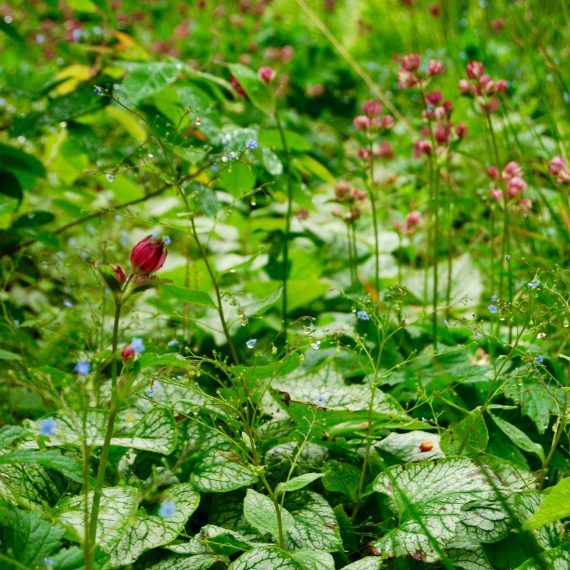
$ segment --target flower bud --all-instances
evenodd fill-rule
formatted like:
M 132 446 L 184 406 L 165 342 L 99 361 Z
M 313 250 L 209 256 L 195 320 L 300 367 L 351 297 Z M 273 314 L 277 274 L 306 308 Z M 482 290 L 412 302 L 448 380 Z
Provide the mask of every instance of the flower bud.
M 130 344 L 125 346 L 121 352 L 121 357 L 123 361 L 123 362 L 127 362 L 130 359 L 134 360 L 137 354 L 134 348 L 133 348 Z
M 484 71 L 484 67 L 483 63 L 476 61 L 472 61 L 467 64 L 466 69 L 467 76 L 471 79 L 478 79 L 483 75 Z
M 338 201 L 345 201 L 349 199 L 351 194 L 352 188 L 348 182 L 344 181 L 340 181 L 336 186 L 335 191 L 335 196 Z
M 419 211 L 415 210 L 410 212 L 409 212 L 407 216 L 406 217 L 406 225 L 408 228 L 412 228 L 420 224 L 422 219 L 421 214 Z
M 515 161 L 509 161 L 505 166 L 503 170 L 502 175 L 503 179 L 507 181 L 511 180 L 512 178 L 519 177 L 519 178 L 523 176 L 523 170 L 519 164 Z
M 120 265 L 112 265 L 111 267 L 117 279 L 121 284 L 125 282 L 126 280 L 126 275 L 123 269 Z
M 462 123 L 458 123 L 455 129 L 457 137 L 461 139 L 462 139 L 468 136 L 468 128 Z
M 375 100 L 369 100 L 362 105 L 362 110 L 365 115 L 370 118 L 374 118 L 382 113 L 382 106 L 380 102 Z
M 444 71 L 444 67 L 443 63 L 437 60 L 430 60 L 429 65 L 428 63 L 427 74 L 429 76 L 437 76 L 442 75 Z
M 433 91 L 433 92 L 428 93 L 426 97 L 426 102 L 429 104 L 436 106 L 440 103 L 442 99 L 442 95 L 441 92 L 437 91 Z
M 496 166 L 492 166 L 487 168 L 487 171 L 486 171 L 488 175 L 493 181 L 498 182 L 499 178 L 499 171 L 497 167 Z
M 146 274 L 154 273 L 162 267 L 167 255 L 166 245 L 162 239 L 156 239 L 149 235 L 135 245 L 131 253 L 131 263 L 135 271 L 139 273 Z
M 371 125 L 371 121 L 370 121 L 369 117 L 368 117 L 364 115 L 360 115 L 355 117 L 353 121 L 353 125 L 356 129 L 361 130 L 366 130 L 370 129 Z
M 548 165 L 548 169 L 550 173 L 554 175 L 558 175 L 561 171 L 565 169 L 567 165 L 565 160 L 561 156 L 556 156 L 551 159 Z
M 267 66 L 260 67 L 257 73 L 261 80 L 268 84 L 273 80 L 276 75 L 276 73 L 272 68 Z
M 414 72 L 420 67 L 421 63 L 421 57 L 417 54 L 408 54 L 401 58 L 401 66 L 403 70 L 410 72 Z

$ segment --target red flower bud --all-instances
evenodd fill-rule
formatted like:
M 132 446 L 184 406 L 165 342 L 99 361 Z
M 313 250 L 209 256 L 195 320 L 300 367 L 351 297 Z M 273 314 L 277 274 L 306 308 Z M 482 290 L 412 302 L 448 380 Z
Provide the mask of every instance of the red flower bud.
M 408 54 L 401 58 L 401 66 L 403 70 L 410 72 L 414 72 L 420 67 L 421 63 L 421 57 L 417 54 Z
M 435 106 L 440 104 L 441 100 L 442 100 L 442 96 L 441 92 L 437 91 L 433 91 L 433 92 L 428 93 L 426 97 L 426 101 L 427 103 Z
M 427 75 L 430 76 L 438 76 L 444 73 L 444 67 L 443 63 L 437 60 L 431 60 L 428 65 L 427 71 Z
M 260 67 L 257 73 L 261 80 L 268 84 L 273 80 L 276 74 L 276 73 L 272 68 L 267 66 Z
M 466 69 L 467 76 L 471 79 L 478 79 L 483 75 L 484 71 L 484 67 L 483 63 L 476 61 L 472 61 L 467 64 Z
M 232 75 L 230 79 L 230 83 L 235 90 L 238 94 L 240 96 L 244 98 L 246 98 L 246 93 L 245 91 L 235 76 Z
M 136 352 L 134 348 L 129 344 L 124 347 L 121 353 L 121 357 L 123 361 L 123 362 L 127 362 L 130 358 L 134 360 L 136 356 Z
M 371 121 L 370 121 L 369 117 L 368 117 L 364 115 L 358 115 L 360 116 L 356 116 L 353 120 L 353 125 L 356 129 L 361 130 L 366 130 L 370 129 L 371 125 Z
M 126 280 L 126 275 L 123 269 L 120 265 L 112 265 L 111 267 L 117 279 L 121 284 L 125 282 Z
M 380 102 L 375 100 L 369 100 L 362 105 L 362 110 L 367 117 L 372 118 L 376 117 L 382 113 L 382 106 Z
M 153 273 L 160 269 L 163 265 L 167 255 L 166 245 L 162 239 L 156 239 L 149 235 L 135 245 L 131 253 L 131 263 L 135 271 L 139 273 L 148 274 Z

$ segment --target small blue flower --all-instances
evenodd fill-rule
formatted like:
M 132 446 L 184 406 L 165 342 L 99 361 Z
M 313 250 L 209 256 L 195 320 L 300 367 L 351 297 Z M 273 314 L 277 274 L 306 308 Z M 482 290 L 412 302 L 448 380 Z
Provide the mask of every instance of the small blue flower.
M 366 311 L 361 310 L 357 312 L 356 315 L 358 319 L 366 321 L 370 320 L 370 316 L 369 315 Z
M 136 338 L 133 338 L 130 344 L 133 350 L 138 354 L 139 354 L 145 350 L 144 343 L 142 338 L 134 337 Z
M 112 174 L 111 173 L 107 173 L 106 176 L 107 180 L 112 183 L 115 179 L 115 176 Z
M 496 306 L 492 304 L 490 305 L 489 305 L 488 309 L 491 314 L 496 314 L 498 310 Z
M 115 219 L 118 223 L 119 222 L 123 220 L 123 216 L 119 214 L 118 213 L 115 217 Z
M 91 364 L 87 361 L 79 361 L 75 366 L 74 371 L 80 375 L 84 376 L 88 374 L 90 372 L 91 368 Z
M 326 404 L 326 397 L 322 395 L 318 395 L 315 399 L 316 403 L 321 406 L 325 406 Z
M 53 568 L 55 565 L 55 561 L 52 559 L 47 557 L 43 559 L 43 565 L 48 568 Z
M 155 395 L 155 391 L 151 388 L 149 388 L 145 390 L 145 393 L 149 398 L 153 398 Z
M 534 279 L 527 285 L 529 289 L 535 289 L 539 287 L 541 283 L 540 280 L 536 279 Z
M 120 243 L 121 247 L 125 247 L 124 248 L 128 247 L 129 243 L 129 235 L 127 231 L 126 230 L 122 230 L 124 231 L 121 231 Z
M 544 358 L 541 354 L 534 359 L 534 361 L 538 364 L 542 364 L 544 362 Z
M 101 87 L 97 86 L 95 86 L 94 89 L 94 93 L 98 95 L 99 95 L 103 92 L 102 91 Z
M 247 148 L 252 149 L 252 150 L 258 148 L 258 143 L 255 139 L 251 138 L 247 140 L 246 143 Z
M 72 303 L 68 300 L 64 300 L 63 303 L 64 306 L 68 308 L 72 308 L 73 307 L 73 303 Z
M 246 344 L 247 348 L 252 349 L 253 349 L 257 342 L 257 339 L 251 339 L 246 342 Z
M 179 342 L 177 339 L 173 339 L 167 343 L 167 346 L 172 347 L 178 346 Z
M 43 436 L 50 437 L 55 433 L 56 425 L 56 420 L 52 417 L 41 420 L 39 423 L 39 434 Z
M 493 295 L 491 299 L 494 302 L 496 302 L 498 299 L 497 295 Z
M 511 256 L 509 255 L 505 255 L 505 260 L 507 263 L 510 262 L 511 258 Z
M 167 235 L 162 238 L 164 243 L 168 246 L 169 245 L 172 243 L 172 240 L 169 235 Z
M 444 319 L 443 323 L 446 328 L 449 328 L 450 326 L 450 324 L 448 320 Z
M 159 511 L 159 515 L 164 518 L 170 518 L 174 516 L 176 512 L 176 503 L 171 500 L 167 500 L 162 502 Z
M 318 350 L 320 347 L 321 343 L 320 341 L 316 341 L 311 344 L 311 348 L 314 350 Z
M 219 167 L 216 165 L 212 164 L 210 167 L 211 171 L 215 173 L 217 173 L 219 171 Z

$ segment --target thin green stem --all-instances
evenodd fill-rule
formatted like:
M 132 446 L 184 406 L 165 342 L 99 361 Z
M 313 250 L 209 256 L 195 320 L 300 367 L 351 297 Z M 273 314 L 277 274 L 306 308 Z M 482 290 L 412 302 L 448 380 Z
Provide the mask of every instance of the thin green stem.
M 96 535 L 98 518 L 103 489 L 105 474 L 114 426 L 117 414 L 119 402 L 117 396 L 117 377 L 118 373 L 117 362 L 118 333 L 122 306 L 120 301 L 116 299 L 112 340 L 111 363 L 111 382 L 112 388 L 110 409 L 97 475 L 91 511 L 89 531 L 89 540 L 91 547 L 91 555 L 92 557 L 96 549 Z
M 286 331 L 288 326 L 287 318 L 288 308 L 288 287 L 287 289 L 289 270 L 289 242 L 291 225 L 292 213 L 293 191 L 289 151 L 285 134 L 283 129 L 278 110 L 276 108 L 274 116 L 279 133 L 283 149 L 285 160 L 285 171 L 287 182 L 287 207 L 285 221 L 285 226 L 283 242 L 283 266 L 282 279 L 283 285 L 282 312 L 283 330 Z
M 376 202 L 373 190 L 375 185 L 374 176 L 374 166 L 373 143 L 371 138 L 369 144 L 370 157 L 369 164 L 369 182 L 367 187 L 369 198 L 371 205 L 374 236 L 375 273 L 375 286 L 377 294 L 380 295 L 380 246 L 378 222 L 377 213 Z

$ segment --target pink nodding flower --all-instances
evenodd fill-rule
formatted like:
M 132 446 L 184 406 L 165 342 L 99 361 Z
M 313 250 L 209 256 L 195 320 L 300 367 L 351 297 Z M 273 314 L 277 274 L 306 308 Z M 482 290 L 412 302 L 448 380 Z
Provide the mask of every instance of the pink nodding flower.
M 437 60 L 430 60 L 430 61 L 427 68 L 427 75 L 431 77 L 436 76 L 442 75 L 444 72 L 444 67 L 443 63 Z
M 275 70 L 270 67 L 266 66 L 260 67 L 257 73 L 261 80 L 268 84 L 275 78 L 276 74 Z
M 401 69 L 398 73 L 398 84 L 401 89 L 408 89 L 415 86 L 418 82 L 418 79 L 414 73 Z
M 393 149 L 390 143 L 388 142 L 381 142 L 375 155 L 379 158 L 393 158 L 394 154 Z
M 123 269 L 120 265 L 112 265 L 111 267 L 119 283 L 123 284 L 126 280 L 126 275 Z
M 426 97 L 426 101 L 427 103 L 435 106 L 439 105 L 442 99 L 442 95 L 441 92 L 437 91 L 433 91 L 433 92 L 428 93 Z
M 519 194 L 523 192 L 527 189 L 527 184 L 521 177 L 515 176 L 509 180 L 508 184 L 508 188 L 509 196 L 512 198 L 516 197 Z
M 369 100 L 362 105 L 362 110 L 365 115 L 371 119 L 379 116 L 382 112 L 382 105 L 379 101 L 373 100 Z
M 367 195 L 366 192 L 364 192 L 355 188 L 354 188 L 352 192 L 352 198 L 355 200 L 362 200 L 366 199 Z
M 338 201 L 345 201 L 349 199 L 351 195 L 352 189 L 351 185 L 345 181 L 339 181 L 335 188 L 335 196 Z
M 371 126 L 371 122 L 370 118 L 365 115 L 358 115 L 360 116 L 356 116 L 353 120 L 353 125 L 356 129 L 361 130 L 369 130 Z
M 433 149 L 431 142 L 424 140 L 418 140 L 414 145 L 414 157 L 418 158 L 423 154 L 429 155 L 432 153 Z
M 438 124 L 436 127 L 434 136 L 438 144 L 442 144 L 447 142 L 448 141 L 449 133 L 449 129 L 444 126 L 445 125 Z
M 459 81 L 459 89 L 462 95 L 474 95 L 476 92 L 476 87 L 473 85 L 467 80 L 463 79 Z
M 508 84 L 506 80 L 502 79 L 495 82 L 495 88 L 497 92 L 501 93 L 506 91 L 508 86 Z
M 471 61 L 466 65 L 466 70 L 467 76 L 471 79 L 479 79 L 484 73 L 484 67 L 483 63 L 476 61 Z
M 394 127 L 395 123 L 393 117 L 389 115 L 386 115 L 382 118 L 381 123 L 381 127 L 385 129 L 390 129 Z
M 420 212 L 416 210 L 409 212 L 407 216 L 406 217 L 406 224 L 407 228 L 412 228 L 419 225 L 422 221 L 422 217 Z
M 458 123 L 455 129 L 457 137 L 460 139 L 466 138 L 468 135 L 468 128 L 462 123 Z
M 496 166 L 492 166 L 487 168 L 487 171 L 486 171 L 488 175 L 493 181 L 498 182 L 499 180 L 499 171 L 497 167 Z
M 523 175 L 523 170 L 521 166 L 515 161 L 509 161 L 505 166 L 502 173 L 502 176 L 505 181 L 508 181 L 515 177 L 521 178 Z
M 131 263 L 135 271 L 139 273 L 148 274 L 154 273 L 162 267 L 167 256 L 167 250 L 165 242 L 161 239 L 156 239 L 151 235 L 149 235 L 135 245 L 131 253 Z
M 503 199 L 503 194 L 502 190 L 498 189 L 491 189 L 489 192 L 490 196 L 494 199 L 498 201 L 502 201 Z
M 550 173 L 556 176 L 557 175 L 566 168 L 567 164 L 563 158 L 559 156 L 554 156 L 548 164 L 548 169 Z
M 130 359 L 134 360 L 137 354 L 135 349 L 130 344 L 126 346 L 125 346 L 121 352 L 121 357 L 123 361 L 123 362 L 127 362 Z
M 361 160 L 367 160 L 371 158 L 372 157 L 372 153 L 370 149 L 365 147 L 363 147 L 358 150 L 358 155 Z
M 413 72 L 419 69 L 421 62 L 421 57 L 417 54 L 407 54 L 401 58 L 401 68 L 408 72 Z

